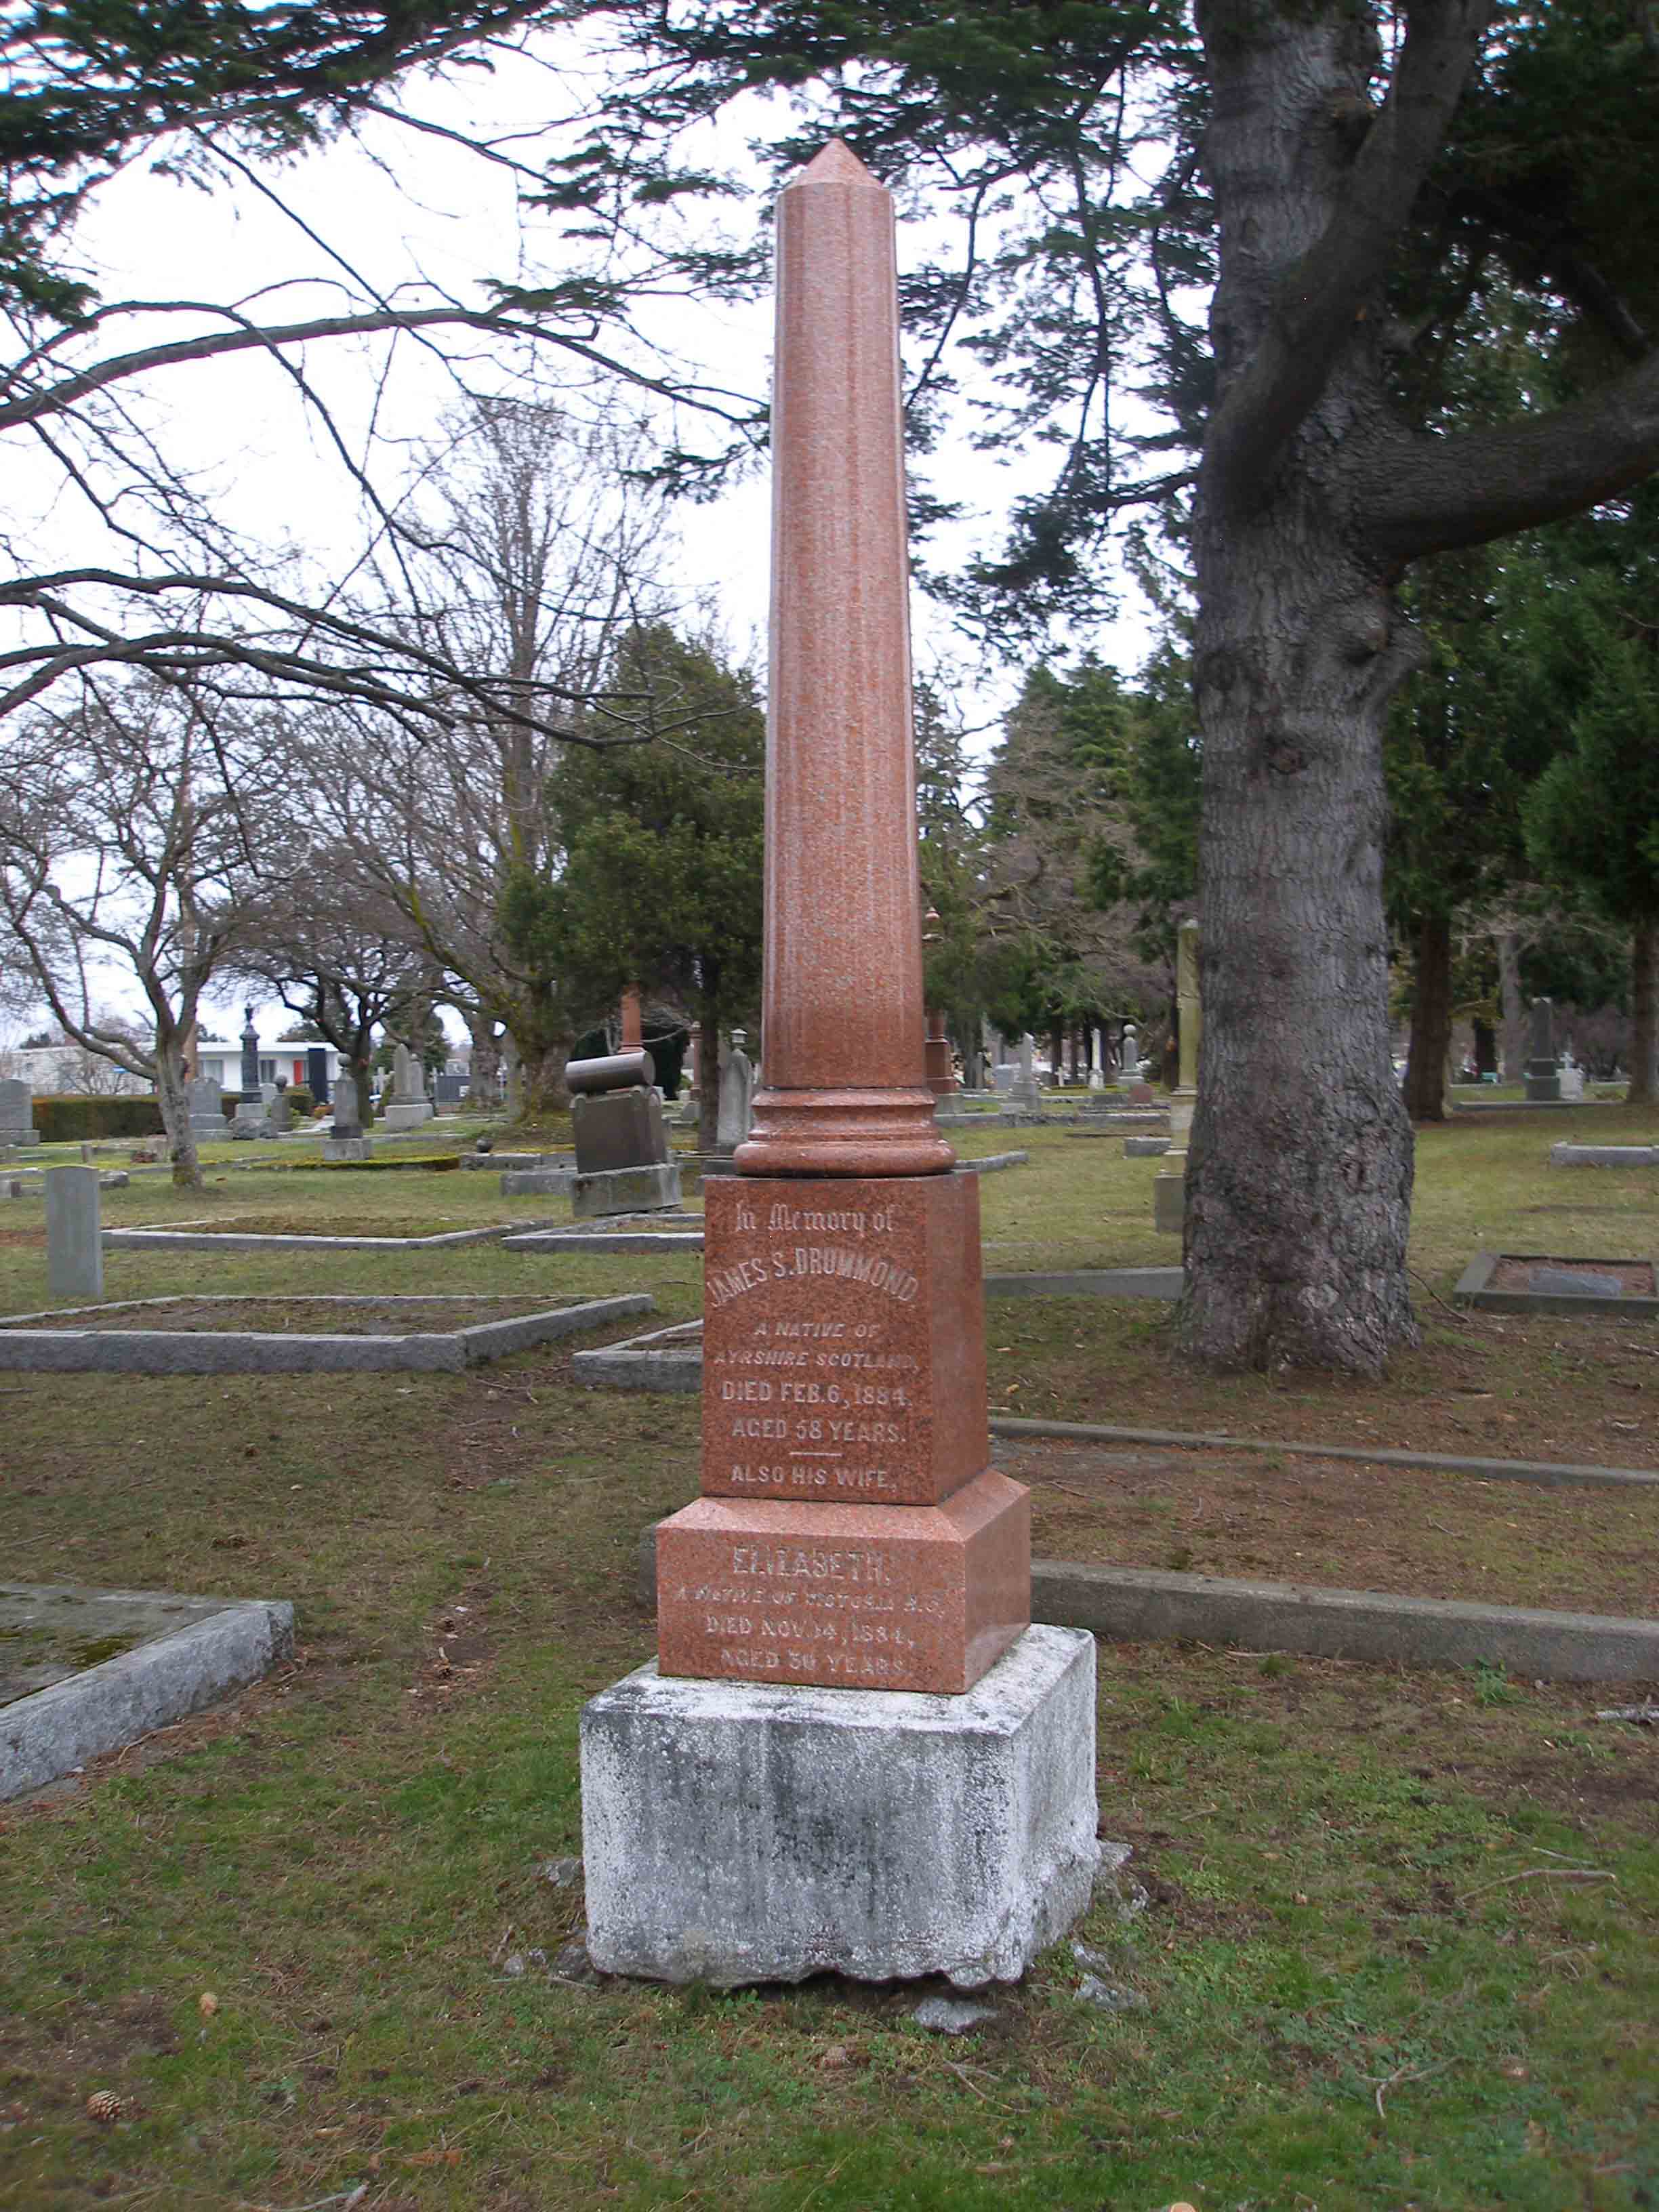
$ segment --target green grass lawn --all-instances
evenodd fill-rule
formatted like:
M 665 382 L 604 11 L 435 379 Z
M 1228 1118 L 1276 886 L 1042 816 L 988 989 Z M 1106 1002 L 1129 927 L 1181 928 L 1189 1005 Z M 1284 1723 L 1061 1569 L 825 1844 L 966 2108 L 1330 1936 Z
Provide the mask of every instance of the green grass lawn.
M 830 1984 L 727 1995 L 559 1979 L 544 1969 L 580 1921 L 580 1894 L 540 1870 L 580 1849 L 574 1732 L 582 1700 L 651 1654 L 652 1626 L 633 1596 L 638 1532 L 696 1487 L 696 1404 L 582 1392 L 562 1342 L 466 1375 L 1 1377 L 0 1553 L 8 1577 L 290 1596 L 300 1615 L 295 1664 L 233 1703 L 100 1764 L 73 1791 L 0 1809 L 0 2209 L 111 2204 L 201 2212 L 354 2203 L 368 2212 L 706 2206 L 728 2211 L 1149 2212 L 1182 2197 L 1209 2212 L 1651 2206 L 1659 2201 L 1659 1777 L 1653 1734 L 1592 1718 L 1619 1694 L 1192 1649 L 1103 1649 L 1099 1754 L 1103 1833 L 1128 1842 L 1146 1904 L 1126 1918 L 1104 1893 L 1080 1931 L 1120 2008 L 1084 2004 L 1070 1945 L 1049 1952 L 984 2030 L 947 2042 L 908 2021 L 917 1994 Z M 993 1302 L 988 1324 L 994 1401 L 1133 1424 L 1519 1452 L 1553 1439 L 1579 1456 L 1654 1466 L 1650 1326 L 1460 1316 L 1438 1304 L 1475 1244 L 1613 1256 L 1654 1249 L 1654 1179 L 1544 1167 L 1549 1141 L 1571 1133 L 1647 1140 L 1652 1118 L 1588 1106 L 1582 1113 L 1425 1132 L 1413 1244 L 1427 1338 L 1384 1387 L 1292 1376 L 1215 1381 L 1182 1370 L 1161 1309 L 1123 1301 Z M 654 1291 L 663 1325 L 699 1311 L 698 1256 L 514 1255 L 489 1245 L 406 1255 L 111 1252 L 107 1291 Z M 1029 1146 L 1032 1164 L 981 1183 L 989 1267 L 1167 1262 L 1151 1224 L 1152 1161 L 1125 1161 L 1116 1143 L 1005 1130 L 968 1133 L 975 1152 Z M 501 1201 L 493 1176 L 245 1175 L 228 1161 L 204 1198 L 147 1182 L 104 1198 L 109 1224 L 258 1213 L 453 1227 L 568 1212 L 562 1200 Z M 0 1310 L 45 1304 L 40 1201 L 0 1212 Z M 97 2089 L 124 2100 L 113 2123 L 86 2113 Z

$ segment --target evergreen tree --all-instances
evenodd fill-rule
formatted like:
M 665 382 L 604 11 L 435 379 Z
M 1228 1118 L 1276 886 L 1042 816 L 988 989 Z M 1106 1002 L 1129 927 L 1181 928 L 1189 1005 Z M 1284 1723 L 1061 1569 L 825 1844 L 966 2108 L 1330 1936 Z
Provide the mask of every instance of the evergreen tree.
M 562 848 L 556 873 L 516 871 L 501 897 L 502 931 L 520 955 L 544 963 L 579 1024 L 602 1018 L 631 983 L 684 1007 L 698 1026 L 704 1140 L 713 1145 L 721 1030 L 753 1019 L 760 993 L 763 883 L 764 719 L 748 677 L 723 666 L 709 648 L 682 640 L 661 624 L 633 629 L 618 645 L 611 680 L 647 705 L 655 735 L 649 743 L 569 753 L 555 774 L 552 798 Z

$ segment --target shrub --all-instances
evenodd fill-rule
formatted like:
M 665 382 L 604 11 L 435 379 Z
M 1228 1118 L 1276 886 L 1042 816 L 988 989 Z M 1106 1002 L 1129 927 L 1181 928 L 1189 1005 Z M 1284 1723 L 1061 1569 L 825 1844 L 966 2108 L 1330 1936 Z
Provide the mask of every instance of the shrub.
M 307 1085 L 290 1084 L 286 1093 L 292 1115 L 297 1119 L 308 1118 L 315 1110 L 313 1096 Z
M 33 1121 L 45 1143 L 84 1142 L 106 1138 L 151 1136 L 164 1133 L 159 1103 L 155 1096 L 85 1097 L 77 1095 L 50 1095 L 33 1100 Z

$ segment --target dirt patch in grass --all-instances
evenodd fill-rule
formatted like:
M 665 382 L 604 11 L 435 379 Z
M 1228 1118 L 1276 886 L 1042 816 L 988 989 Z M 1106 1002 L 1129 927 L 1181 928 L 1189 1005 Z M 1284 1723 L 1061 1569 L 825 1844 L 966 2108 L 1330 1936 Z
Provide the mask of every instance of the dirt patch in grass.
M 1650 1618 L 1659 1615 L 1659 1495 L 1580 1489 L 1546 1491 L 1462 1475 L 1262 1453 L 1164 1452 L 996 1439 L 996 1464 L 1033 1489 L 1033 1547 L 1038 1556 L 1197 1574 Z
M 368 1297 L 344 1304 L 328 1298 L 256 1297 L 144 1304 L 44 1315 L 6 1324 L 19 1329 L 149 1330 L 168 1333 L 250 1332 L 271 1334 L 389 1335 L 451 1332 L 481 1324 L 548 1310 L 574 1301 L 553 1296 L 493 1297 L 457 1297 L 377 1300 Z
M 1139 1428 L 1644 1468 L 1659 1468 L 1659 1330 L 1650 1320 L 1590 1315 L 1496 1316 L 1425 1305 L 1422 1347 L 1400 1357 L 1383 1382 L 1285 1369 L 1267 1374 L 1210 1375 L 1182 1359 L 1176 1346 L 1173 1308 L 1151 1301 L 989 1300 L 987 1313 L 988 1366 L 994 1412 Z

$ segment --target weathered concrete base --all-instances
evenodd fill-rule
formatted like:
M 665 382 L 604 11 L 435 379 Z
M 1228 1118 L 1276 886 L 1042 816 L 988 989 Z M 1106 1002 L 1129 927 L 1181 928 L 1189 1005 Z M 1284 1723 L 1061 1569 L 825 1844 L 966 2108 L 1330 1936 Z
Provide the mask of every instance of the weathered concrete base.
M 1154 1228 L 1157 1232 L 1178 1236 L 1184 1234 L 1185 1196 L 1184 1172 L 1161 1172 L 1154 1177 Z
M 1124 1158 L 1158 1157 L 1170 1151 L 1173 1140 L 1170 1137 L 1155 1135 L 1127 1136 L 1124 1140 Z
M 682 1202 L 680 1170 L 677 1162 L 605 1170 L 573 1176 L 570 1186 L 573 1217 L 579 1221 L 617 1214 L 680 1208 Z
M 0 1802 L 40 1788 L 94 1757 L 184 1717 L 261 1676 L 293 1650 L 293 1607 L 286 1602 L 184 1597 L 164 1592 L 103 1591 L 64 1586 L 44 1588 L 0 1584 L 0 1613 L 23 1640 L 30 1621 L 46 1622 L 76 1612 L 90 1648 L 130 1638 L 132 1646 L 0 1708 Z
M 386 1130 L 395 1133 L 418 1127 L 434 1117 L 434 1109 L 429 1100 L 400 1102 L 394 1100 L 382 1109 L 380 1118 Z
M 951 1696 L 661 1678 L 653 1662 L 600 1693 L 581 1715 L 581 1771 L 589 1955 L 599 1970 L 678 1984 L 798 1981 L 826 1971 L 878 1982 L 942 1973 L 963 1989 L 1014 1979 L 1086 1909 L 1097 1867 L 1093 1638 L 1059 1628 L 1033 1628 L 967 1693 Z
M 1548 1162 L 1552 1167 L 1621 1167 L 1650 1168 L 1659 1164 L 1659 1146 L 1642 1146 L 1584 1145 L 1562 1141 L 1551 1146 Z
M 320 1148 L 321 1158 L 325 1163 L 351 1162 L 367 1160 L 373 1156 L 373 1141 L 366 1137 L 324 1139 Z
M 23 1127 L 11 1127 L 0 1131 L 0 1151 L 18 1147 L 38 1146 L 42 1141 L 40 1131 L 32 1126 Z

